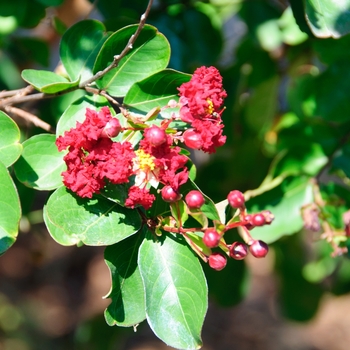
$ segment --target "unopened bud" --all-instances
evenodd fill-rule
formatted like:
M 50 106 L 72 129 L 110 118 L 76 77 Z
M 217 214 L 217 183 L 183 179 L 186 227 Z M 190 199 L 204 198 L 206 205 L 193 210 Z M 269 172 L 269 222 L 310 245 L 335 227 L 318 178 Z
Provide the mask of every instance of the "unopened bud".
M 121 126 L 119 120 L 115 118 L 111 118 L 108 122 L 104 128 L 101 133 L 101 137 L 107 138 L 111 138 L 115 137 L 119 134 L 121 130 Z

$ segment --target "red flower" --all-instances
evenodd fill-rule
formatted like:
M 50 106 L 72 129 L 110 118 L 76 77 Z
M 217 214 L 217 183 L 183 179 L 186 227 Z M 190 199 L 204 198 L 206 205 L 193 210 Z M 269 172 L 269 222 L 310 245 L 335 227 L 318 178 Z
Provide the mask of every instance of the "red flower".
M 179 89 L 180 93 L 180 104 L 182 105 L 180 112 L 181 119 L 186 122 L 191 123 L 196 119 L 211 118 L 214 113 L 220 114 L 223 100 L 227 95 L 222 85 L 222 78 L 218 70 L 214 67 L 206 67 L 202 66 L 195 71 L 190 81 L 181 85 Z
M 86 120 L 82 123 L 77 122 L 76 127 L 66 132 L 55 141 L 60 152 L 68 147 L 68 152 L 64 159 L 67 165 L 67 171 L 62 173 L 64 184 L 70 189 L 81 197 L 86 197 L 91 198 L 94 193 L 98 193 L 105 185 L 106 179 L 115 184 L 127 183 L 132 173 L 132 160 L 135 156 L 132 146 L 129 142 L 119 143 L 105 137 L 103 130 L 112 118 L 108 107 L 103 107 L 98 113 L 89 109 L 86 110 Z M 113 124 L 118 126 L 114 121 Z
M 221 146 L 226 142 L 226 137 L 222 135 L 222 130 L 223 126 L 221 118 L 223 100 L 227 95 L 222 85 L 222 78 L 218 70 L 214 67 L 200 67 L 194 73 L 190 81 L 181 85 L 179 89 L 180 93 L 180 116 L 181 120 L 190 124 L 193 129 L 191 129 L 191 135 L 184 133 L 185 143 L 189 148 L 200 149 L 208 153 L 214 153 L 217 147 Z
M 137 186 L 131 186 L 128 192 L 128 197 L 126 200 L 125 204 L 126 206 L 131 208 L 135 208 L 135 206 L 139 205 L 143 206 L 146 210 L 150 209 L 155 199 L 154 195 L 149 193 L 149 192 L 150 191 L 145 188 L 141 188 Z

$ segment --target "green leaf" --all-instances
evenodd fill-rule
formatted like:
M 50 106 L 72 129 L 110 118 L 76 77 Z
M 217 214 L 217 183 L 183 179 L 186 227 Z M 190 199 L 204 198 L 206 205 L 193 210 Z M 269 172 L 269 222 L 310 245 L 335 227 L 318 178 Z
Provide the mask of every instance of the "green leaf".
M 85 81 L 93 75 L 92 72 L 96 57 L 100 49 L 104 42 L 108 37 L 105 27 L 101 22 L 94 20 L 85 20 L 77 23 L 68 29 L 63 36 L 60 45 L 60 57 L 63 65 L 72 81 L 76 80 Z
M 340 1 L 320 0 L 305 0 L 305 15 L 308 23 L 314 35 L 321 38 L 333 37 L 338 38 L 349 33 L 350 33 L 350 11 L 349 13 L 350 4 L 349 0 Z
M 78 80 L 71 82 L 64 77 L 55 73 L 49 71 L 29 69 L 22 70 L 22 77 L 25 81 L 33 86 L 33 87 L 41 92 L 48 94 L 53 94 L 70 89 L 77 87 L 80 81 Z
M 112 286 L 110 291 L 106 297 L 112 299 L 111 303 L 105 311 L 105 318 L 108 325 L 129 326 L 135 325 L 141 322 L 146 318 L 144 289 L 137 261 L 139 247 L 143 240 L 144 236 L 141 231 L 136 234 L 118 243 L 106 248 L 104 255 L 106 264 L 110 270 L 112 282 Z
M 169 62 L 170 52 L 170 47 L 168 42 L 164 36 L 158 32 L 156 28 L 146 24 L 132 48 L 125 57 L 123 57 L 118 66 L 106 74 L 100 79 L 96 81 L 98 87 L 105 90 L 111 95 L 123 97 L 135 82 L 140 81 L 153 74 L 165 68 Z M 127 44 L 130 38 L 138 28 L 138 25 L 131 25 L 120 30 L 111 35 L 105 42 L 98 54 L 94 68 L 94 73 L 103 70 L 112 63 L 115 55 L 120 54 Z
M 19 142 L 20 138 L 20 131 L 16 123 L 8 116 L 4 112 L 0 111 L 0 160 L 7 168 L 11 165 L 17 160 L 20 155 L 22 151 L 22 146 Z
M 170 100 L 179 100 L 179 93 L 178 88 L 182 84 L 189 81 L 192 76 L 169 69 L 166 69 L 151 76 L 141 81 L 134 84 L 127 93 L 123 102 L 130 108 L 131 111 L 137 110 L 135 111 L 146 113 L 155 107 L 163 107 L 167 105 Z M 161 112 L 161 116 L 166 117 L 175 110 L 169 108 Z
M 124 208 L 112 202 L 101 197 L 89 199 L 79 197 L 67 190 L 66 187 L 60 187 L 50 197 L 47 203 L 44 207 L 44 220 L 51 235 L 56 241 L 62 245 L 71 245 L 83 243 L 87 245 L 98 246 L 114 244 L 132 235 L 140 229 L 141 225 L 141 220 L 137 211 Z
M 201 266 L 197 258 L 189 248 L 183 243 L 183 239 L 168 235 L 164 236 L 162 241 L 153 241 L 150 234 L 142 244 L 139 251 L 139 266 L 146 293 L 146 306 L 147 320 L 154 333 L 162 340 L 170 346 L 181 349 L 199 349 L 202 344 L 200 334 L 207 308 L 207 284 Z
M 89 108 L 95 110 L 99 109 L 104 106 L 109 106 L 107 99 L 99 95 L 93 95 L 91 96 L 84 96 L 80 98 L 69 106 L 64 112 L 57 124 L 56 133 L 57 137 L 64 134 L 64 132 L 76 127 L 76 123 L 78 120 L 81 124 L 85 120 L 86 108 Z
M 290 235 L 295 233 L 303 227 L 303 221 L 301 215 L 301 206 L 313 202 L 312 184 L 308 182 L 308 178 L 301 176 L 300 177 L 296 177 L 289 181 L 285 180 L 281 185 L 271 190 L 249 200 L 246 204 L 249 213 L 255 213 L 265 209 L 271 211 L 275 218 L 271 225 L 266 225 L 262 227 L 256 227 L 251 231 L 251 235 L 256 239 L 261 239 L 267 243 L 271 243 L 277 240 L 284 235 Z
M 66 166 L 63 160 L 63 153 L 59 152 L 55 143 L 56 137 L 50 134 L 40 134 L 30 138 L 23 143 L 23 153 L 15 165 L 15 172 L 18 179 L 27 186 L 39 190 L 53 190 L 62 185 L 62 180 L 61 173 L 66 170 Z
M 19 199 L 17 191 L 12 179 L 7 170 L 4 164 L 0 160 L 0 191 L 1 195 L 0 202 L 0 255 L 4 253 L 15 242 L 18 232 L 18 228 L 19 222 L 21 215 L 21 211 Z

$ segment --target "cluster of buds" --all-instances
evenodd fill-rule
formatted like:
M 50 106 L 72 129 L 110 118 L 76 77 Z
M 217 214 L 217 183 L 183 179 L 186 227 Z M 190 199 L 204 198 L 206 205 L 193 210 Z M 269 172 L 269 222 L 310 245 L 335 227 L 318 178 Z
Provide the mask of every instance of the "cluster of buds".
M 216 247 L 221 248 L 222 252 L 211 252 L 207 259 L 210 266 L 211 267 L 216 270 L 221 270 L 227 265 L 227 256 L 236 260 L 243 260 L 249 253 L 256 258 L 264 258 L 267 254 L 269 249 L 267 244 L 263 241 L 252 238 L 250 231 L 255 227 L 271 224 L 274 218 L 271 212 L 267 210 L 253 214 L 247 214 L 247 210 L 245 206 L 245 199 L 243 193 L 237 190 L 233 190 L 228 194 L 227 199 L 229 204 L 236 212 L 232 219 L 225 225 L 218 225 L 218 227 L 209 227 L 204 231 L 203 242 L 207 247 L 211 249 Z M 236 241 L 231 244 L 227 244 L 224 239 L 225 232 L 234 228 L 240 228 L 243 241 Z

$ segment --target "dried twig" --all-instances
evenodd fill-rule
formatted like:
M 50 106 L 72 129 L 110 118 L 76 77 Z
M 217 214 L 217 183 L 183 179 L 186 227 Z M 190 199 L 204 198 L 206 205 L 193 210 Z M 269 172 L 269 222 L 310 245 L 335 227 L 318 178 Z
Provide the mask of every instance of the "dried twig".
M 52 126 L 47 123 L 39 118 L 33 114 L 23 110 L 22 109 L 10 106 L 7 106 L 4 108 L 6 112 L 14 114 L 28 121 L 38 127 L 42 129 L 51 133 L 55 133 L 55 131 L 52 127 Z

